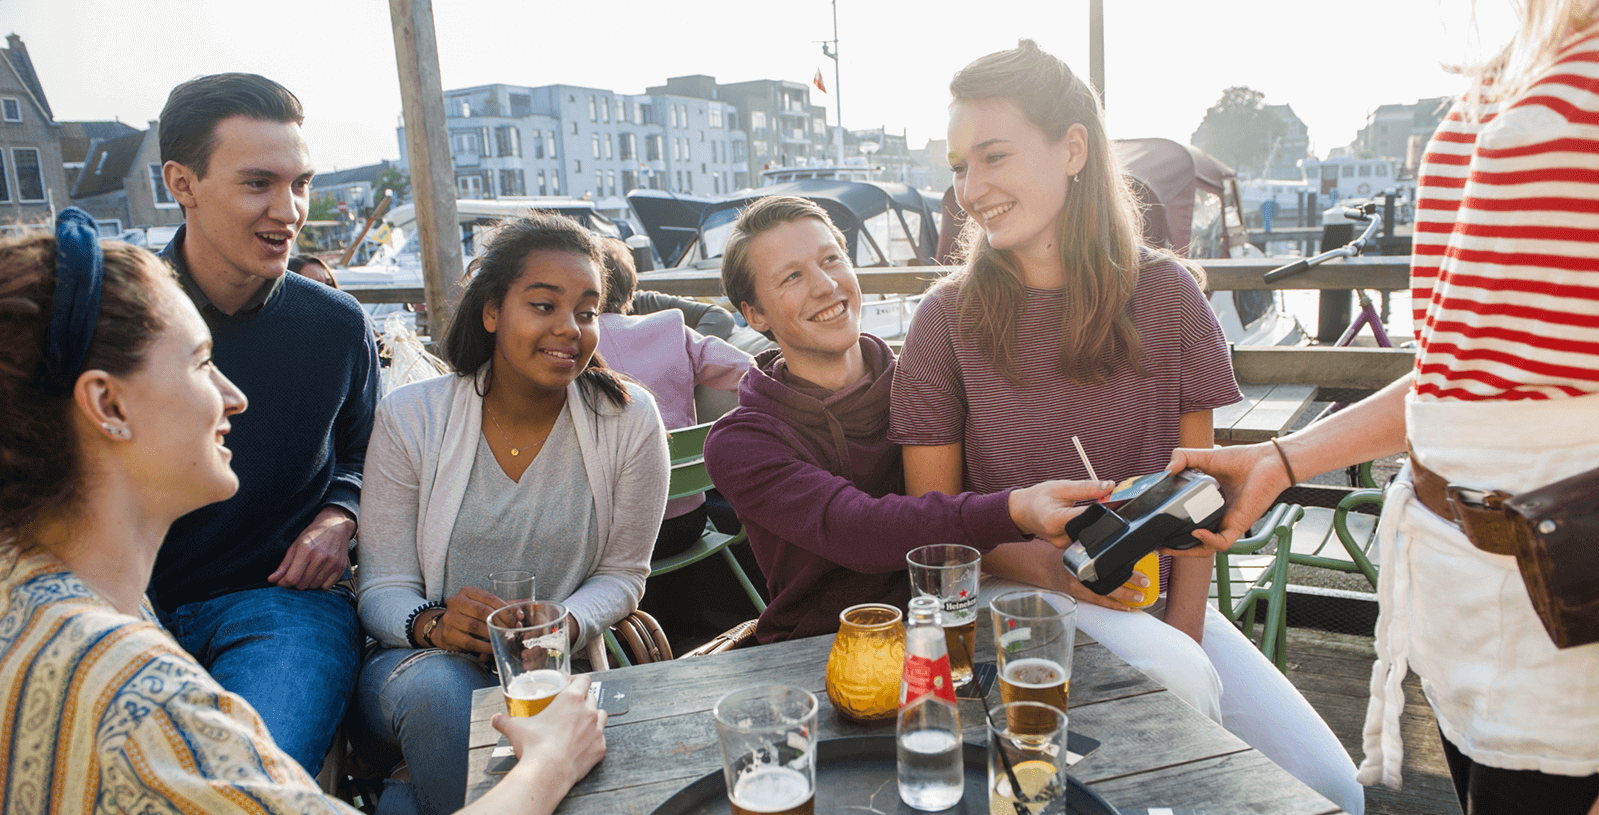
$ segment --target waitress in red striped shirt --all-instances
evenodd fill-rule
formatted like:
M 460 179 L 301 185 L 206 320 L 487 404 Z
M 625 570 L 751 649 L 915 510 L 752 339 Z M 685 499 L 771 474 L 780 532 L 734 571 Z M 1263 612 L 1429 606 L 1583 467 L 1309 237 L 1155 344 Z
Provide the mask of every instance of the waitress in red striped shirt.
M 1594 0 L 1528 0 L 1516 40 L 1477 72 L 1475 86 L 1448 114 L 1427 148 L 1419 170 L 1412 279 L 1419 350 L 1415 371 L 1359 404 L 1281 442 L 1281 455 L 1269 445 L 1212 451 L 1180 450 L 1173 466 L 1194 466 L 1222 477 L 1232 501 L 1214 548 L 1234 540 L 1290 482 L 1412 448 L 1411 468 L 1389 489 L 1378 534 L 1382 570 L 1374 688 L 1366 729 L 1362 783 L 1399 784 L 1401 683 L 1409 667 L 1419 674 L 1436 717 L 1462 806 L 1469 812 L 1589 813 L 1599 808 L 1599 643 L 1557 650 L 1534 611 L 1514 557 L 1483 550 L 1462 532 L 1441 493 L 1443 484 L 1518 494 L 1599 466 L 1599 27 Z

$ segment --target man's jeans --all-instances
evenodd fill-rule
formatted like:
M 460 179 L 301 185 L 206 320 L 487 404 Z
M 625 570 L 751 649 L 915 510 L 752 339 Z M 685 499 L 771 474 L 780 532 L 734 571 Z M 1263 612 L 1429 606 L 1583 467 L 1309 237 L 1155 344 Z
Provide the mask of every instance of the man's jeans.
M 343 716 L 354 686 L 359 665 L 359 631 L 353 597 L 346 588 L 305 591 L 273 587 L 239 592 L 179 607 L 165 622 L 176 639 L 224 688 L 243 697 L 261 715 L 275 743 L 315 777 Z

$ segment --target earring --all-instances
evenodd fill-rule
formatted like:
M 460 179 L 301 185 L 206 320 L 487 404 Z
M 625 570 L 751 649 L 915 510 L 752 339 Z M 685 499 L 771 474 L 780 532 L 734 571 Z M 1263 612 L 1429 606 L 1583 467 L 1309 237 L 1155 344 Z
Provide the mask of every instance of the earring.
M 115 438 L 124 439 L 130 436 L 129 430 L 124 427 L 112 425 L 109 421 L 102 422 L 102 429 Z

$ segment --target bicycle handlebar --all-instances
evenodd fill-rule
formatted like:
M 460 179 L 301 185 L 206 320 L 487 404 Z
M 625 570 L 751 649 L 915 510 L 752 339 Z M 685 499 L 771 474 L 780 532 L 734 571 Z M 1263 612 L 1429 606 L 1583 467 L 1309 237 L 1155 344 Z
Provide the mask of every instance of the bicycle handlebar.
M 1358 209 L 1351 217 L 1370 220 L 1361 235 L 1346 245 L 1306 259 L 1300 259 L 1272 270 L 1263 275 L 1264 282 L 1271 283 L 1302 273 L 1331 259 L 1357 257 L 1375 242 L 1375 232 L 1381 223 L 1380 219 L 1374 217 L 1376 204 L 1369 203 Z

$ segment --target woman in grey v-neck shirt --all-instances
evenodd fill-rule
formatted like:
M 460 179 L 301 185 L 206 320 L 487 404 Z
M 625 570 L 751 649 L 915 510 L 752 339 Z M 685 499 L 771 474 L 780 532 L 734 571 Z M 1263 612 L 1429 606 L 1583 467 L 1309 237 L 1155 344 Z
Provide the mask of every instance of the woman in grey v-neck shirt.
M 359 612 L 367 631 L 381 647 L 366 659 L 356 696 L 357 722 L 351 734 L 369 754 L 407 762 L 411 781 L 388 784 L 380 812 L 449 812 L 463 805 L 470 692 L 497 684 L 484 663 L 489 650 L 483 621 L 500 601 L 483 589 L 489 571 L 513 568 L 535 572 L 538 598 L 567 605 L 574 646 L 582 646 L 636 607 L 648 574 L 651 549 L 664 510 L 668 470 L 665 436 L 654 401 L 643 388 L 620 380 L 594 353 L 603 283 L 595 239 L 569 219 L 536 213 L 506 224 L 484 252 L 445 341 L 444 356 L 459 373 L 398 389 L 380 404 L 367 456 L 360 549 Z

